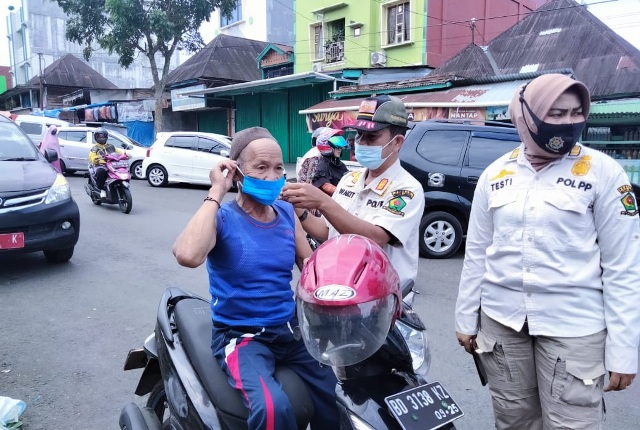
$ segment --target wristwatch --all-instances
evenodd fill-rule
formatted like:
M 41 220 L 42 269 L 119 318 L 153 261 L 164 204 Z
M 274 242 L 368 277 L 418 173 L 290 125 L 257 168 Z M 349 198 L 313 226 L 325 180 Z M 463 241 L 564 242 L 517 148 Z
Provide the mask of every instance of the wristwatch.
M 309 212 L 305 209 L 303 213 L 298 217 L 300 222 L 301 222 L 305 221 L 307 217 Z

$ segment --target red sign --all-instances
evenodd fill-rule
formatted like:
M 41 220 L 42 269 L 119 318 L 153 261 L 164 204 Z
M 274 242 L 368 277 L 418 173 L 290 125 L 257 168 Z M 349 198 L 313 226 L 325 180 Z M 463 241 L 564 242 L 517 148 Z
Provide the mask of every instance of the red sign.
M 16 249 L 24 247 L 24 233 L 19 232 L 17 233 L 0 234 L 0 250 L 5 249 Z

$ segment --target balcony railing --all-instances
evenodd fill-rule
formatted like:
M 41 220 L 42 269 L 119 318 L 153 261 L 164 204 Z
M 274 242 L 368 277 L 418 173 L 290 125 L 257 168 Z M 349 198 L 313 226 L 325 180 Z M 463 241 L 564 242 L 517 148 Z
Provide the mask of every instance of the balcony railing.
M 344 61 L 344 41 L 339 41 L 335 42 L 330 42 L 325 45 L 325 63 L 332 63 Z

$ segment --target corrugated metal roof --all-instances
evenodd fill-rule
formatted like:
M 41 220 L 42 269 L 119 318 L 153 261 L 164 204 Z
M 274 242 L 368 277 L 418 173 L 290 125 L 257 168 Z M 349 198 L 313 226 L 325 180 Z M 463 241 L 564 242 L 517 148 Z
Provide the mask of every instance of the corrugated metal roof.
M 590 116 L 597 115 L 624 114 L 640 114 L 640 98 L 635 98 L 631 99 L 623 99 L 604 102 L 592 103 L 590 110 Z
M 404 94 L 395 95 L 408 107 L 474 107 L 507 106 L 515 93 L 527 80 L 515 80 L 503 82 L 483 84 L 452 88 L 446 90 Z M 349 99 L 337 99 L 327 100 L 300 111 L 299 114 L 309 114 L 313 113 L 358 110 L 360 103 L 364 98 L 353 98 Z
M 217 81 L 221 85 L 258 80 L 262 77 L 256 59 L 269 43 L 265 42 L 222 34 L 218 34 L 211 42 L 201 49 L 184 63 L 172 71 L 167 78 L 167 86 L 197 79 L 212 81 Z
M 445 90 L 420 93 L 413 93 L 398 96 L 407 106 L 417 107 L 460 106 L 478 107 L 497 106 L 508 106 L 515 93 L 528 80 L 516 80 L 512 81 L 489 84 L 473 85 L 462 87 L 456 87 Z
M 88 89 L 117 89 L 118 87 L 92 68 L 86 63 L 72 54 L 68 54 L 56 60 L 44 69 L 43 76 L 47 87 L 56 86 L 70 87 Z M 40 77 L 35 75 L 26 85 L 26 87 L 39 86 Z
M 524 66 L 537 64 L 540 71 L 562 68 L 571 68 L 575 73 L 576 78 L 585 83 L 591 91 L 592 97 L 596 99 L 618 94 L 637 94 L 640 90 L 640 51 L 617 34 L 587 10 L 586 6 L 580 5 L 572 0 L 554 0 L 542 6 L 488 43 L 488 49 L 502 73 L 518 73 Z

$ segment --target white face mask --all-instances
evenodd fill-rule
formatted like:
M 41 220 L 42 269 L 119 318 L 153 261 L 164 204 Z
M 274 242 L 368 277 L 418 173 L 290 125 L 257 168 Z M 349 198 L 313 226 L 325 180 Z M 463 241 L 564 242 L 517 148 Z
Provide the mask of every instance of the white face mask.
M 363 166 L 371 170 L 374 170 L 380 167 L 391 155 L 390 153 L 386 158 L 382 158 L 382 151 L 391 143 L 395 140 L 395 135 L 388 143 L 383 146 L 375 146 L 359 145 L 360 138 L 356 137 L 355 144 L 355 155 L 358 162 Z

